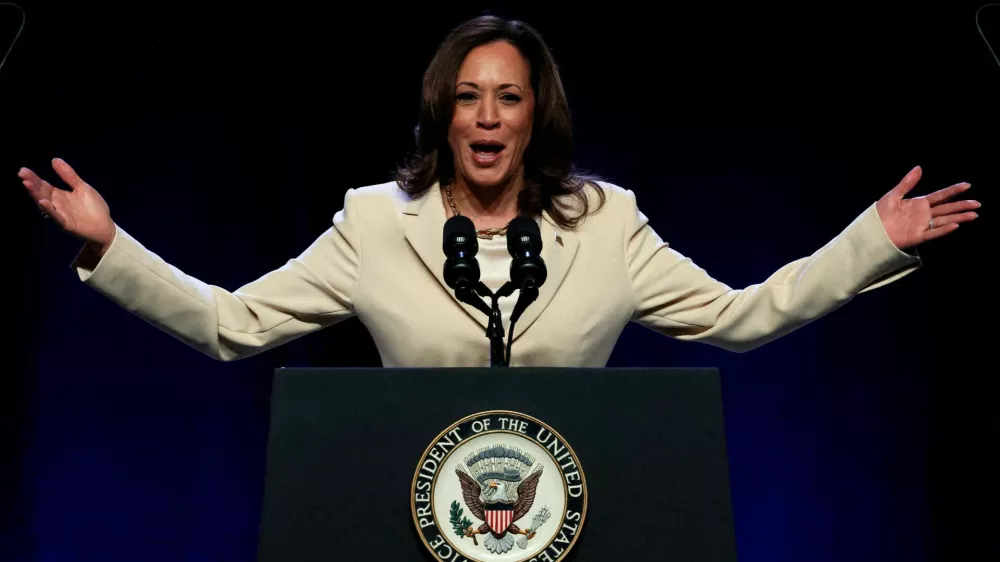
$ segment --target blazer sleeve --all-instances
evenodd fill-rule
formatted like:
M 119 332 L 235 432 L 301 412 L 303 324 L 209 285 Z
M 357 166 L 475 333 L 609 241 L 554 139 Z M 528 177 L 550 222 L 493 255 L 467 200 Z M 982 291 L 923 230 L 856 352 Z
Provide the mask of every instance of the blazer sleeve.
M 107 252 L 92 268 L 85 265 L 96 260 L 85 247 L 70 265 L 81 281 L 153 325 L 212 358 L 227 361 L 248 357 L 355 315 L 352 298 L 359 277 L 360 259 L 360 220 L 353 190 L 348 190 L 342 210 L 336 213 L 331 226 L 295 258 L 289 260 L 281 267 L 231 292 L 188 275 L 146 248 L 119 226 Z
M 873 203 L 835 238 L 811 255 L 784 265 L 763 282 L 740 289 L 734 289 L 719 281 L 661 240 L 637 207 L 634 194 L 626 189 L 625 220 L 625 251 L 634 304 L 633 321 L 659 332 L 683 340 L 700 341 L 735 352 L 748 351 L 780 337 L 838 308 L 860 293 L 885 285 L 915 270 L 920 264 L 919 258 L 899 250 L 890 240 Z

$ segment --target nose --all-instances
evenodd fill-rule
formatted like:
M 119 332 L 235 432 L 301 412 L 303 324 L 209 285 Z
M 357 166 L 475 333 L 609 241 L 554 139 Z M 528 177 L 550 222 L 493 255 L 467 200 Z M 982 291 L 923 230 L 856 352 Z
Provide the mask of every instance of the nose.
M 500 126 L 498 111 L 495 105 L 495 101 L 491 99 L 484 99 L 483 103 L 480 104 L 477 119 L 477 127 L 478 127 L 488 130 L 492 130 Z

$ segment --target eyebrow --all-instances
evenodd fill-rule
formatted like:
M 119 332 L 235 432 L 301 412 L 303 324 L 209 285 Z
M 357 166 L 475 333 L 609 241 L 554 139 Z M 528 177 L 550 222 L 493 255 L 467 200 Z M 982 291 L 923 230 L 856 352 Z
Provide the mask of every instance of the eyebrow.
M 504 89 L 509 87 L 513 87 L 523 91 L 523 88 L 517 84 L 511 83 L 504 83 L 500 84 L 498 89 Z M 481 89 L 478 84 L 468 81 L 463 81 L 458 84 L 458 86 L 467 85 L 479 90 Z

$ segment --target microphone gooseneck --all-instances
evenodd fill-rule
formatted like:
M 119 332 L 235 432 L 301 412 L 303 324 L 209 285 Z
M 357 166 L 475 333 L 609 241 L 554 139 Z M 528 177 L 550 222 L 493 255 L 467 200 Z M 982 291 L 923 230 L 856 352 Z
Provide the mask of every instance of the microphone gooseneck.
M 503 342 L 503 329 L 496 303 L 497 298 L 480 279 L 480 270 L 476 255 L 478 251 L 477 235 L 473 222 L 465 216 L 456 215 L 445 221 L 442 246 L 446 258 L 443 274 L 446 284 L 455 291 L 456 298 L 465 303 L 469 304 L 489 317 L 486 334 L 491 343 L 491 364 L 495 366 L 505 366 Z M 493 297 L 493 307 L 488 306 L 481 297 Z
M 511 288 L 519 289 L 519 294 L 510 319 L 505 362 L 509 365 L 515 324 L 526 308 L 537 299 L 540 288 L 547 278 L 547 269 L 541 256 L 542 242 L 539 225 L 530 218 L 519 216 L 510 223 L 507 232 L 507 247 L 512 259 L 510 270 Z

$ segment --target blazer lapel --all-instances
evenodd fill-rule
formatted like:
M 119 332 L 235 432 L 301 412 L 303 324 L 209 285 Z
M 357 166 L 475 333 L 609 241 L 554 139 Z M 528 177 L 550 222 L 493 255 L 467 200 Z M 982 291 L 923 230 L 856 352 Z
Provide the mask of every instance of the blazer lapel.
M 542 239 L 542 245 L 541 256 L 546 266 L 547 275 L 546 280 L 540 288 L 538 298 L 527 307 L 516 323 L 513 338 L 517 339 L 540 315 L 550 303 L 566 276 L 576 254 L 579 244 L 578 237 L 573 232 L 559 228 L 551 219 L 547 213 L 543 213 L 543 217 L 540 223 L 540 231 Z M 504 327 L 509 330 L 509 325 Z
M 458 300 L 453 291 L 444 280 L 443 270 L 446 257 L 443 250 L 443 228 L 447 217 L 443 205 L 439 186 L 436 182 L 421 197 L 408 201 L 403 211 L 403 228 L 406 239 L 426 267 L 455 304 L 464 310 L 469 316 L 480 324 L 485 332 L 489 319 L 485 314 L 471 306 Z M 484 299 L 487 305 L 491 304 L 488 299 Z

